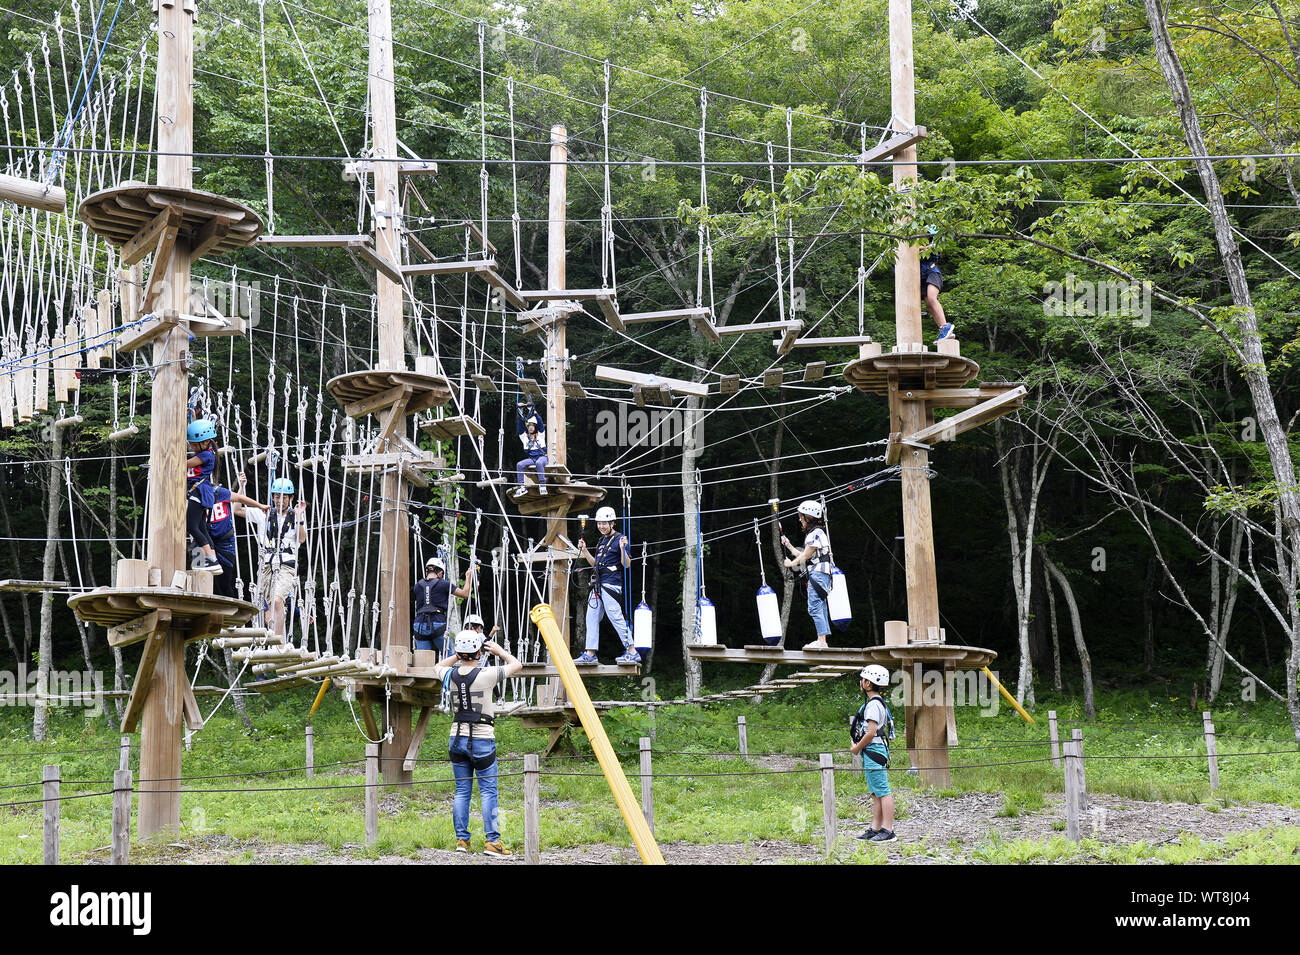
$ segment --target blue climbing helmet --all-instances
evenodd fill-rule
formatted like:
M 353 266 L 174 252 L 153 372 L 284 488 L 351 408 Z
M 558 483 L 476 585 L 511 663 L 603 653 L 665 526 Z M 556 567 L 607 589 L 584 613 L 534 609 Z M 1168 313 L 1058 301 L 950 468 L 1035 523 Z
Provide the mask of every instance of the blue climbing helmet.
M 187 426 L 187 441 L 197 443 L 215 439 L 217 433 L 215 423 L 209 419 L 196 419 Z
M 293 495 L 295 492 L 295 487 L 293 481 L 288 478 L 278 478 L 273 481 L 271 488 L 271 494 L 282 494 Z

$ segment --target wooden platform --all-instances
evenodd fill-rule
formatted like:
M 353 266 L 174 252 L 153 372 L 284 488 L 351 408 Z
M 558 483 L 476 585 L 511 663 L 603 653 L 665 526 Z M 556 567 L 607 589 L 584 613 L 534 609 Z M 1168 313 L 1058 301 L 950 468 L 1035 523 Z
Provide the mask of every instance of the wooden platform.
M 946 644 L 892 647 L 876 646 L 866 648 L 832 647 L 825 649 L 791 650 L 763 645 L 748 645 L 740 649 L 717 646 L 688 645 L 687 650 L 692 658 L 714 662 L 754 664 L 798 665 L 833 664 L 860 667 L 870 663 L 896 664 L 905 660 L 960 662 L 967 666 L 984 666 L 996 658 L 996 652 L 986 649 Z
M 845 367 L 844 376 L 847 382 L 862 391 L 888 396 L 892 379 L 897 387 L 936 388 L 960 388 L 975 378 L 980 370 L 978 364 L 971 359 L 929 351 L 913 352 L 893 352 L 860 358 Z
M 127 646 L 145 640 L 152 630 L 143 619 L 155 613 L 165 612 L 170 614 L 170 627 L 192 631 L 188 640 L 217 635 L 221 630 L 247 622 L 257 613 L 256 604 L 223 596 L 191 593 L 165 587 L 119 588 L 102 587 L 70 598 L 67 604 L 81 620 L 110 628 L 110 644 L 117 647 Z M 139 623 L 132 633 L 129 626 Z
M 460 415 L 451 417 L 437 418 L 419 423 L 418 427 L 432 438 L 439 441 L 449 441 L 462 436 L 478 437 L 485 435 L 485 429 L 479 422 L 469 415 Z
M 570 513 L 577 509 L 598 503 L 605 498 L 607 492 L 602 488 L 578 482 L 556 483 L 551 481 L 548 468 L 547 495 L 539 494 L 537 485 L 529 483 L 525 495 L 518 496 L 512 491 L 508 496 L 509 501 L 517 507 L 522 515 L 548 514 L 567 505 Z
M 370 369 L 346 373 L 330 380 L 326 385 L 327 390 L 344 408 L 349 417 L 358 418 L 393 405 L 406 393 L 405 414 L 412 414 L 445 404 L 451 400 L 453 389 L 451 383 L 444 377 L 404 370 Z
M 248 246 L 256 240 L 264 228 L 263 221 L 253 209 L 235 200 L 199 190 L 154 185 L 130 181 L 89 195 L 79 206 L 78 216 L 93 231 L 117 247 L 125 246 L 144 232 L 170 207 L 179 207 L 182 214 L 177 237 L 189 243 L 194 257 L 227 252 Z
M 37 580 L 5 579 L 0 581 L 0 592 L 42 592 L 52 590 L 64 589 L 68 586 L 68 582 L 53 580 L 49 581 Z

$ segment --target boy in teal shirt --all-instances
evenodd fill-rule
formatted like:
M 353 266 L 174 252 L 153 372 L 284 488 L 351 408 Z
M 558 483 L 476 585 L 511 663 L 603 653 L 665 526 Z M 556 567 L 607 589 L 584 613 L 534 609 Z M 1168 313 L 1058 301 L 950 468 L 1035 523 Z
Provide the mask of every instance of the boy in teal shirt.
M 861 755 L 865 779 L 873 798 L 873 825 L 857 838 L 883 844 L 897 839 L 892 827 L 894 822 L 894 800 L 886 769 L 889 759 L 888 741 L 892 735 L 892 717 L 882 694 L 888 687 L 890 676 L 886 667 L 874 664 L 864 667 L 860 673 L 860 686 L 868 697 L 851 722 L 852 755 Z

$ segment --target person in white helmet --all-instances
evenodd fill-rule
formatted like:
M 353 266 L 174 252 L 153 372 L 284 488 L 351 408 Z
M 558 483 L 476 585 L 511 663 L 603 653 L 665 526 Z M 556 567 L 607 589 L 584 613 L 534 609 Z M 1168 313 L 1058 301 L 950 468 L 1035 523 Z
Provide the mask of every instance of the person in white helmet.
M 873 824 L 857 838 L 874 843 L 885 843 L 895 841 L 897 837 L 893 830 L 895 806 L 886 768 L 889 761 L 889 741 L 893 736 L 893 720 L 883 694 L 890 683 L 890 674 L 886 668 L 877 664 L 865 666 L 860 672 L 860 685 L 867 698 L 850 722 L 851 754 L 861 756 L 865 780 L 873 798 Z
M 285 634 L 287 608 L 297 593 L 298 585 L 297 565 L 300 548 L 307 540 L 306 502 L 293 503 L 295 485 L 291 479 L 282 477 L 273 480 L 271 488 L 272 508 L 267 512 L 247 510 L 244 518 L 253 528 L 259 543 L 260 563 L 256 586 L 265 613 L 269 613 L 271 629 L 278 634 Z
M 624 568 L 631 565 L 630 546 L 626 536 L 615 531 L 616 514 L 613 508 L 606 506 L 598 509 L 595 516 L 597 528 L 602 536 L 594 554 L 588 550 L 585 539 L 579 540 L 579 551 L 592 567 L 592 578 L 585 623 L 585 650 L 574 662 L 579 665 L 596 665 L 599 661 L 597 656 L 601 617 L 608 616 L 624 648 L 624 654 L 615 659 L 618 664 L 641 663 L 641 657 L 633 645 L 632 634 L 622 611 Z
M 413 589 L 415 613 L 412 623 L 415 650 L 439 650 L 444 653 L 450 652 L 446 639 L 449 600 L 453 596 L 463 599 L 469 596 L 474 569 L 472 565 L 467 573 L 465 586 L 455 587 L 445 578 L 445 563 L 437 557 L 426 560 L 425 571 L 426 576 L 415 583 Z
M 797 549 L 783 534 L 780 540 L 791 556 L 783 561 L 786 568 L 807 572 L 807 586 L 808 610 L 817 634 L 817 640 L 804 647 L 827 647 L 831 627 L 827 603 L 831 585 L 831 573 L 833 569 L 830 540 L 823 524 L 824 513 L 820 503 L 806 499 L 799 505 L 797 510 L 804 536 L 803 549 Z
M 502 842 L 498 824 L 497 762 L 494 729 L 495 709 L 492 690 L 500 681 L 515 675 L 522 669 L 523 664 L 508 651 L 471 628 L 457 634 L 454 643 L 454 654 L 438 663 L 434 674 L 449 688 L 453 715 L 449 738 L 449 753 L 455 780 L 453 823 L 457 838 L 456 851 L 468 853 L 470 848 L 469 812 L 474 780 L 478 780 L 485 834 L 484 854 L 503 858 L 513 854 Z M 504 666 L 482 667 L 481 662 L 484 651 L 501 659 Z

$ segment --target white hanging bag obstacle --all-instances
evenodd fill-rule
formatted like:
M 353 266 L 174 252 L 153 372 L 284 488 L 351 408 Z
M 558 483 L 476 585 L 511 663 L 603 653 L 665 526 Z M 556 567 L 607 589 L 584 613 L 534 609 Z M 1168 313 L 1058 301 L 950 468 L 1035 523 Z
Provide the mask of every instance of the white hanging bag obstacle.
M 647 559 L 647 544 L 643 540 L 643 553 L 642 557 L 643 575 L 643 585 L 641 599 L 633 614 L 633 625 L 634 645 L 638 653 L 643 659 L 653 650 L 653 613 L 645 598 L 646 565 Z
M 759 619 L 761 636 L 767 645 L 776 645 L 780 643 L 782 636 L 779 601 L 774 591 L 766 581 L 758 519 L 754 518 L 754 526 L 761 579 L 761 585 L 757 592 L 756 601 Z
M 847 579 L 843 572 L 832 563 L 831 572 L 831 587 L 827 596 L 827 608 L 832 624 L 842 632 L 847 630 L 852 618 L 851 606 L 848 594 Z M 823 497 L 822 508 L 827 534 L 829 539 L 828 517 Z
M 711 600 L 702 594 L 699 600 L 697 613 L 698 631 L 699 637 L 698 644 L 705 646 L 717 646 L 716 609 Z

